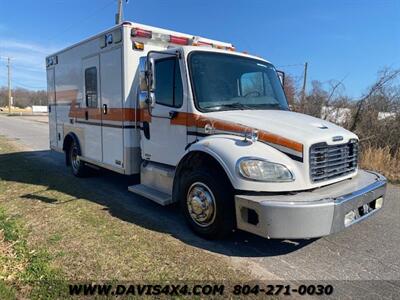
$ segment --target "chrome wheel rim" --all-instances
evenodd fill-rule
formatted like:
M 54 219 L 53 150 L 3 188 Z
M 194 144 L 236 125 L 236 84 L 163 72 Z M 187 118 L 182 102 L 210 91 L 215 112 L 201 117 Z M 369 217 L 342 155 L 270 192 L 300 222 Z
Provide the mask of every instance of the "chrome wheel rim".
M 75 171 L 79 169 L 80 165 L 80 160 L 78 154 L 78 150 L 76 146 L 72 146 L 74 147 L 71 150 L 71 163 L 72 167 Z
M 203 183 L 199 182 L 194 182 L 190 187 L 187 194 L 187 206 L 189 214 L 192 220 L 198 225 L 202 227 L 206 227 L 213 223 L 215 219 L 216 215 L 216 205 L 215 198 L 208 186 Z

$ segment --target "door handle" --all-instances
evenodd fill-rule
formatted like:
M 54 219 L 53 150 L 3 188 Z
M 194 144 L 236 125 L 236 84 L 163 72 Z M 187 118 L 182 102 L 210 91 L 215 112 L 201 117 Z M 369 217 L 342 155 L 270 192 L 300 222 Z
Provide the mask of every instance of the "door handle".
M 176 111 L 170 111 L 169 114 L 170 119 L 174 119 L 178 114 L 178 112 Z
M 103 104 L 103 113 L 105 116 L 108 112 L 108 109 L 107 104 Z

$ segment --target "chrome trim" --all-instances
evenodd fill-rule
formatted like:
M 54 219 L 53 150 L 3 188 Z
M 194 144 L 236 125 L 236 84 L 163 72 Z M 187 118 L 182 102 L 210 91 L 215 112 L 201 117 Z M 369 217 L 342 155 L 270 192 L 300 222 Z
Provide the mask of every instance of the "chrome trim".
M 358 141 L 354 139 L 350 139 L 348 142 L 339 144 L 329 145 L 325 142 L 317 143 L 310 146 L 309 151 L 309 178 L 311 183 L 316 184 L 336 179 L 356 173 L 358 169 L 358 154 L 359 152 Z M 342 154 L 342 148 L 346 151 L 349 149 L 349 154 L 347 155 Z M 318 162 L 318 155 L 320 155 L 323 159 Z M 347 147 L 352 144 L 356 144 L 351 148 Z M 346 166 L 351 163 L 351 168 Z M 324 148 L 319 150 L 314 150 L 317 148 Z M 318 172 L 323 172 L 319 176 Z M 350 155 L 350 151 L 354 152 Z M 342 166 L 342 168 L 338 167 Z
M 91 165 L 96 166 L 107 169 L 121 174 L 125 174 L 125 168 L 121 167 L 111 166 L 113 165 L 108 164 L 86 157 L 82 156 L 78 156 L 78 157 L 80 160 L 90 164 Z
M 235 195 L 235 202 L 238 228 L 244 230 L 251 232 L 264 237 L 275 238 L 310 238 L 319 237 L 339 232 L 376 214 L 385 204 L 385 198 L 387 182 L 385 177 L 375 172 L 365 171 L 361 170 L 358 176 L 362 176 L 360 180 L 355 181 L 354 185 L 349 186 L 350 182 L 344 183 L 347 187 L 338 184 L 333 188 L 328 187 L 312 190 L 302 195 L 255 196 Z M 347 226 L 345 226 L 344 219 L 346 214 L 352 210 L 356 210 L 364 205 L 372 202 L 379 198 L 383 198 L 382 207 L 376 208 L 364 215 L 357 218 Z M 241 219 L 238 213 L 243 207 L 255 210 L 259 217 L 259 224 L 255 225 L 250 224 Z M 293 201 L 293 197 L 301 197 L 305 200 L 298 200 Z M 344 189 L 348 191 L 341 196 L 340 191 Z M 275 201 L 278 197 L 281 200 Z
M 217 213 L 217 207 L 214 195 L 209 187 L 205 184 L 201 182 L 195 182 L 189 187 L 186 198 L 186 202 L 188 211 L 190 216 L 195 223 L 201 227 L 207 227 L 213 224 L 215 220 Z

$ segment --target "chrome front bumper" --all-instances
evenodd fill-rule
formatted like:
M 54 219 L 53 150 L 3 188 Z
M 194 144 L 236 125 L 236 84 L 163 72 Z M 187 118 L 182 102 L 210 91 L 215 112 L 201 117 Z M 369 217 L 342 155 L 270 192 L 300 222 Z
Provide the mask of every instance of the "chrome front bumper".
M 359 222 L 371 216 L 382 208 L 375 208 L 376 200 L 385 197 L 387 181 L 382 175 L 368 171 L 360 170 L 354 178 L 310 191 L 306 191 L 293 194 L 278 195 L 274 194 L 268 195 L 236 195 L 235 200 L 237 224 L 237 228 L 268 238 L 310 238 L 323 236 L 338 232 L 351 225 Z M 355 212 L 356 219 L 345 225 L 345 215 L 351 211 Z

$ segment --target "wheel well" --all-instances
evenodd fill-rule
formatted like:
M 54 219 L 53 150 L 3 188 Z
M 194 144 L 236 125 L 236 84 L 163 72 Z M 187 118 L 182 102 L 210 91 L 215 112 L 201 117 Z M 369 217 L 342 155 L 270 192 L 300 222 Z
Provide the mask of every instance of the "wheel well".
M 65 157 L 67 166 L 69 166 L 71 164 L 69 154 L 68 156 L 68 151 L 70 147 L 74 141 L 78 144 L 79 150 L 80 148 L 79 141 L 75 134 L 71 133 L 68 133 L 64 139 L 63 144 L 63 150 L 65 153 Z
M 188 171 L 192 170 L 206 167 L 212 169 L 220 174 L 226 178 L 227 183 L 233 188 L 231 183 L 224 169 L 218 161 L 213 157 L 209 154 L 201 151 L 192 151 L 185 156 L 180 162 L 177 167 L 175 173 L 173 187 L 173 199 L 178 199 L 179 195 L 178 195 L 180 188 L 180 179 L 182 178 L 182 174 Z

